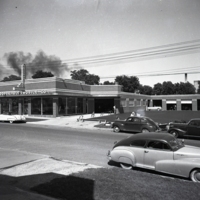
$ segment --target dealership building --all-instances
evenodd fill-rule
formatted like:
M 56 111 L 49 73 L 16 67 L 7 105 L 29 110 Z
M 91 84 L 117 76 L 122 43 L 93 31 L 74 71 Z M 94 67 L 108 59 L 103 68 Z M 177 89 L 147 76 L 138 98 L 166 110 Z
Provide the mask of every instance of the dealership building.
M 66 79 L 55 77 L 50 77 L 46 78 L 17 80 L 17 81 L 0 82 L 0 114 L 11 112 L 13 114 L 23 114 L 31 116 L 43 116 L 54 117 L 66 115 L 70 115 L 92 113 L 100 113 L 113 112 L 114 105 L 120 113 L 129 112 L 138 109 L 146 109 L 146 107 L 151 107 L 158 106 L 162 107 L 162 110 L 175 110 L 179 111 L 184 110 L 200 111 L 200 94 L 186 95 L 145 95 L 132 93 L 122 92 L 122 86 L 118 85 L 88 85 L 81 81 Z

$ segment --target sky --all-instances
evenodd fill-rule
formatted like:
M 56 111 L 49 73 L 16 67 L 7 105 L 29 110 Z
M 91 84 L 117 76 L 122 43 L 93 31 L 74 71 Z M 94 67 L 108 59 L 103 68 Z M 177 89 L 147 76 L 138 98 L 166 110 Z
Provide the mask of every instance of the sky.
M 48 70 L 44 65 L 40 65 L 41 59 L 58 60 L 62 63 L 52 65 L 49 69 L 53 72 L 60 71 L 55 75 L 65 78 L 70 78 L 70 71 L 83 68 L 89 71 L 89 73 L 99 75 L 102 83 L 107 80 L 114 81 L 115 77 L 120 75 L 137 76 L 141 84 L 152 86 L 158 82 L 171 81 L 174 83 L 185 81 L 184 73 L 188 73 L 187 80 L 192 83 L 196 80 L 200 80 L 200 28 L 199 24 L 200 20 L 200 0 L 33 0 L 0 0 L 0 79 L 11 74 L 16 74 L 20 72 L 19 67 L 23 64 L 27 64 L 29 70 L 33 72 L 34 67 L 33 63 L 37 64 L 37 69 Z M 11 56 L 16 62 L 10 61 Z

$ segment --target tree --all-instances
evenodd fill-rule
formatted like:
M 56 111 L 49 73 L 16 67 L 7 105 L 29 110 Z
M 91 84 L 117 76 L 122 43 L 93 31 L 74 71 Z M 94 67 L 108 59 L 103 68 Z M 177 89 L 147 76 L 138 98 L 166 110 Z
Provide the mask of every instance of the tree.
M 200 94 L 200 81 L 198 81 L 198 86 L 197 93 Z
M 99 85 L 99 83 L 100 79 L 98 75 L 91 74 L 90 75 L 88 71 L 84 69 L 79 69 L 81 70 L 75 70 L 71 71 L 71 74 L 70 75 L 73 80 L 76 80 L 83 81 L 87 84 L 92 85 Z
M 148 95 L 152 95 L 153 91 L 152 87 L 150 86 L 144 85 L 143 88 L 143 93 L 140 94 L 143 94 Z
M 123 75 L 124 76 L 118 76 L 115 78 L 115 82 L 118 82 L 119 85 L 122 85 L 122 90 L 125 92 L 134 92 L 132 93 L 137 92 L 135 91 L 139 89 L 139 84 L 140 86 L 139 80 L 138 78 L 134 76 L 129 76 L 131 77 L 127 76 Z
M 174 85 L 171 81 L 166 81 L 168 82 L 163 82 L 162 87 L 162 94 L 165 95 L 175 94 Z
M 154 91 L 152 91 L 154 95 L 161 95 L 162 93 L 162 88 L 163 88 L 161 83 L 158 83 L 154 85 L 153 90 Z
M 114 85 L 115 83 L 114 82 L 104 81 L 103 85 Z
M 41 78 L 50 77 L 54 77 L 54 75 L 50 72 L 45 72 L 41 70 L 37 70 L 39 71 L 36 71 L 34 75 L 31 77 L 34 79 Z
M 10 77 L 3 77 L 5 78 L 1 81 L 3 82 L 17 80 L 21 80 L 21 77 L 19 76 L 13 75 L 8 76 Z

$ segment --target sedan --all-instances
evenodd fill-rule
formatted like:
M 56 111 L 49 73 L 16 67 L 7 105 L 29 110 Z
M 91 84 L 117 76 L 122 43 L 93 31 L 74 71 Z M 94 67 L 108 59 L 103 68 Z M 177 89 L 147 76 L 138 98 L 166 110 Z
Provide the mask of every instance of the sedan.
M 14 122 L 26 122 L 26 117 L 23 115 L 18 115 L 4 114 L 0 114 L 0 121 L 13 123 Z
M 190 177 L 192 181 L 196 182 L 200 182 L 200 148 L 186 145 L 178 140 L 172 135 L 165 133 L 156 133 L 145 133 L 137 134 L 127 138 L 115 143 L 115 144 L 112 150 L 108 152 L 108 159 L 116 162 L 120 163 L 121 167 L 125 169 L 130 169 L 133 167 L 137 167 L 149 169 L 165 173 L 189 178 Z
M 160 131 L 160 129 L 158 125 L 151 119 L 147 117 L 140 117 L 134 116 L 136 117 L 129 117 L 125 120 L 116 120 L 112 125 L 113 131 L 116 132 L 124 131 L 131 132 L 136 132 L 134 133 L 141 132 L 151 132 Z

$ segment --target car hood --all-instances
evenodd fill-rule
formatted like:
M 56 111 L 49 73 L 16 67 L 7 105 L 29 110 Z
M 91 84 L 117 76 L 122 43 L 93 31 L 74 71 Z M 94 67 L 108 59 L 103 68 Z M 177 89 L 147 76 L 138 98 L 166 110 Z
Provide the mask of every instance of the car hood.
M 200 158 L 200 148 L 198 147 L 186 145 L 185 146 L 178 150 L 174 152 L 174 155 L 175 159 L 188 158 Z

